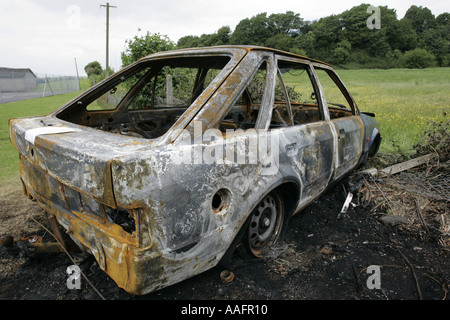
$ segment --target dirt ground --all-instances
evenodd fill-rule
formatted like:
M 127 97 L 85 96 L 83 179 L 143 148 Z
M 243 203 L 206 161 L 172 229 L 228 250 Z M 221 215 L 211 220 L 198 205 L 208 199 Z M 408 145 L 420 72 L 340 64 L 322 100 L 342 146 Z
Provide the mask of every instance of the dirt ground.
M 419 196 L 414 196 L 416 207 L 405 200 L 411 197 L 411 191 L 392 191 L 392 180 L 382 178 L 374 180 L 348 178 L 337 184 L 299 214 L 292 218 L 286 236 L 284 245 L 270 258 L 263 260 L 244 260 L 238 254 L 235 258 L 237 264 L 233 270 L 234 278 L 231 282 L 222 282 L 220 276 L 223 269 L 216 267 L 204 273 L 167 288 L 142 296 L 133 296 L 120 289 L 98 266 L 92 257 L 75 256 L 83 272 L 98 292 L 93 289 L 85 279 L 81 277 L 81 289 L 68 289 L 66 268 L 73 264 L 65 253 L 33 254 L 26 257 L 16 244 L 8 248 L 0 246 L 0 299 L 7 300 L 141 300 L 354 300 L 449 300 L 448 285 L 450 278 L 449 230 L 444 222 L 449 220 L 449 200 L 444 193 L 444 199 L 428 198 L 427 202 L 420 202 Z M 0 234 L 10 234 L 16 239 L 31 235 L 41 235 L 45 241 L 54 241 L 36 221 L 46 224 L 40 209 L 23 195 L 19 184 L 1 189 L 0 220 Z M 345 215 L 339 215 L 349 190 L 355 191 L 352 203 Z M 400 215 L 393 205 L 399 199 L 404 210 Z M 420 176 L 429 174 L 426 167 L 414 171 Z M 373 286 L 374 275 L 379 275 L 379 288 Z M 368 272 L 371 266 L 379 266 L 379 273 Z M 437 176 L 450 178 L 448 169 Z M 380 218 L 388 216 L 398 220 L 384 221 Z

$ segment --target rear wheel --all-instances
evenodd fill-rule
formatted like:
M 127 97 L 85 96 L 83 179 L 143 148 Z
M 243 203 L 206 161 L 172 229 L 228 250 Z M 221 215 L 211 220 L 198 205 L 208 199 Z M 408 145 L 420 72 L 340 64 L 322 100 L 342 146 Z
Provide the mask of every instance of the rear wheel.
M 283 227 L 284 222 L 285 210 L 283 200 L 279 192 L 274 191 L 264 197 L 263 199 L 252 212 L 246 236 L 246 245 L 250 252 L 257 257 L 263 257 L 266 250 L 272 246 L 276 242 L 280 235 Z

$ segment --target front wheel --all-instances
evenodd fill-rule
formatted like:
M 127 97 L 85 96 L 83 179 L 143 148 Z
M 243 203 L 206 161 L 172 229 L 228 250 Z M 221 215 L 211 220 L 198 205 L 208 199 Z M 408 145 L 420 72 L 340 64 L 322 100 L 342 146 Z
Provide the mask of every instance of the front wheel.
M 274 191 L 265 196 L 252 212 L 246 236 L 246 246 L 253 255 L 257 257 L 263 257 L 267 251 L 279 238 L 283 227 L 284 222 L 285 210 L 283 200 L 279 192 Z

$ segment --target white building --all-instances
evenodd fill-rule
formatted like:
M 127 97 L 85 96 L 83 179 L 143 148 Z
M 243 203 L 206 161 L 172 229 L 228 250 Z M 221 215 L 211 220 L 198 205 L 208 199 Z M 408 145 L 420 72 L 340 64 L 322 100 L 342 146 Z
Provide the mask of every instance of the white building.
M 23 92 L 32 90 L 37 87 L 37 77 L 30 69 L 22 68 L 8 68 L 0 67 L 0 92 Z

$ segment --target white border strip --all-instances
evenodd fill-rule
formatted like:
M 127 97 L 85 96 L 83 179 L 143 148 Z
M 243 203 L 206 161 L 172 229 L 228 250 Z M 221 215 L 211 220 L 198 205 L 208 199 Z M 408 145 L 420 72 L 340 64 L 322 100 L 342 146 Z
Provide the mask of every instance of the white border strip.
M 65 133 L 79 131 L 81 130 L 67 127 L 56 127 L 50 126 L 48 127 L 43 127 L 30 129 L 25 132 L 25 138 L 26 140 L 34 145 L 36 136 L 46 134 L 52 134 Z

